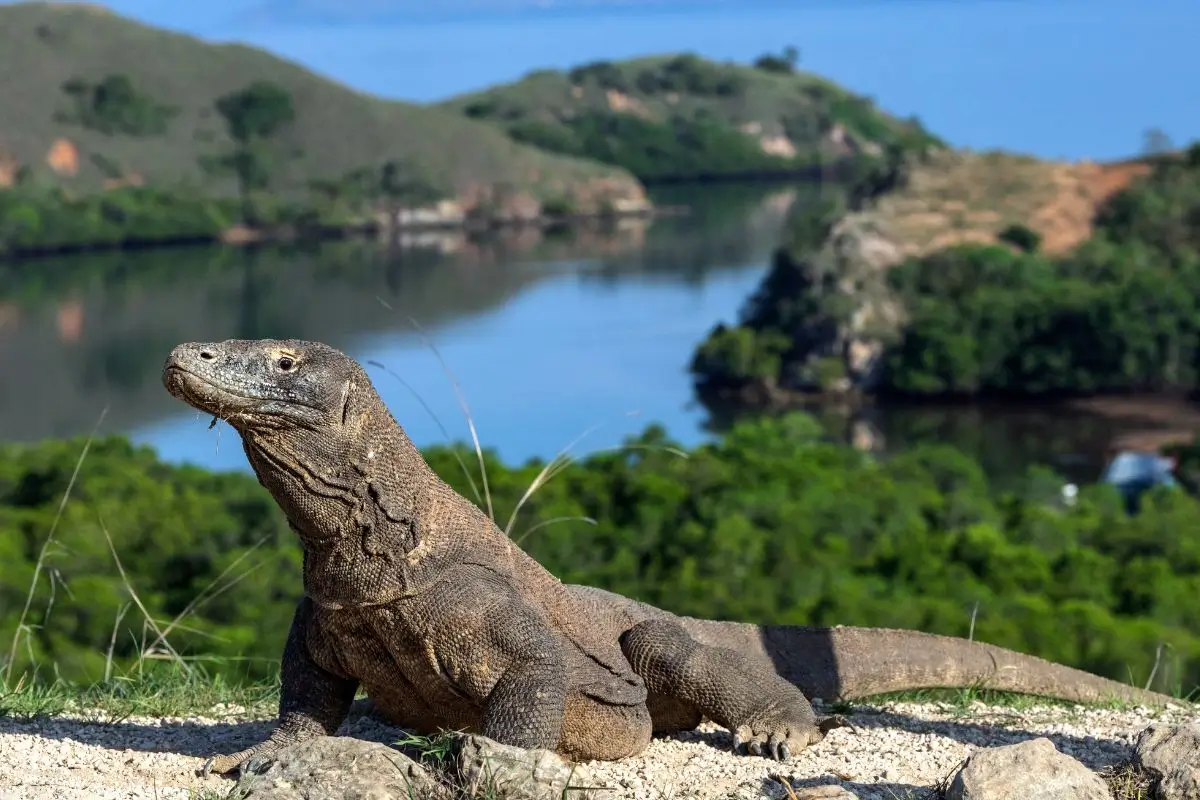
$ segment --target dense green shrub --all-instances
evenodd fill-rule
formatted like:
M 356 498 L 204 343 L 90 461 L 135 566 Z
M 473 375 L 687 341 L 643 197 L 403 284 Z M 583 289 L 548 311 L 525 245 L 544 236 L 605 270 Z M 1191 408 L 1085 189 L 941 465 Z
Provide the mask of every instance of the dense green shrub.
M 726 386 L 759 383 L 770 385 L 780 373 L 783 354 L 790 348 L 788 338 L 780 332 L 771 330 L 757 331 L 745 326 L 730 327 L 719 325 L 697 351 L 692 361 L 692 369 L 704 375 L 707 381 Z
M 120 134 L 136 137 L 158 136 L 166 132 L 171 121 L 180 111 L 180 107 L 160 103 L 152 97 L 136 89 L 129 77 L 123 74 L 109 74 L 96 84 L 76 76 L 65 82 L 61 88 L 73 101 L 73 110 L 59 112 L 56 117 L 59 121 L 78 125 L 110 135 Z
M 664 121 L 651 120 L 632 115 L 590 111 L 580 113 L 558 125 L 531 119 L 514 123 L 508 131 L 518 141 L 558 153 L 595 159 L 627 169 L 645 180 L 695 178 L 724 174 L 784 171 L 798 167 L 792 160 L 764 152 L 756 142 L 722 121 L 701 115 L 694 117 L 676 115 Z
M 756 59 L 753 63 L 754 67 L 765 72 L 780 74 L 794 74 L 799 60 L 799 50 L 793 46 L 788 46 L 779 54 L 766 53 Z
M 607 61 L 596 61 L 573 68 L 567 73 L 572 84 L 581 85 L 592 81 L 601 88 L 625 92 L 631 91 L 631 83 L 624 72 L 619 66 Z
M 0 256 L 116 246 L 212 240 L 245 218 L 245 201 L 210 197 L 191 189 L 168 190 L 131 185 L 87 194 L 75 194 L 61 187 L 28 182 L 9 189 L 0 189 Z M 263 227 L 284 226 L 303 231 L 325 226 L 361 224 L 378 210 L 427 205 L 442 196 L 410 163 L 392 160 L 376 167 L 361 167 L 333 179 L 311 181 L 307 198 L 302 201 L 270 192 L 257 192 L 253 199 L 255 224 Z
M 966 636 L 975 612 L 975 637 L 1123 679 L 1146 680 L 1160 644 L 1168 645 L 1157 685 L 1190 689 L 1200 677 L 1200 610 L 1192 600 L 1200 589 L 1200 506 L 1180 491 L 1155 490 L 1132 519 L 1109 487 L 1085 487 L 1077 505 L 1065 509 L 1036 496 L 994 493 L 976 463 L 945 447 L 922 447 L 881 462 L 846 446 L 825 443 L 814 420 L 798 415 L 739 424 L 717 442 L 679 455 L 658 427 L 651 427 L 623 451 L 595 455 L 569 468 L 536 493 L 516 518 L 511 535 L 563 580 L 604 586 L 688 615 L 759 622 L 888 625 Z M 147 639 L 136 607 L 117 620 L 130 595 L 115 567 L 107 535 L 142 602 L 160 620 L 170 620 L 201 598 L 169 640 L 184 656 L 220 658 L 211 668 L 234 676 L 271 674 L 300 588 L 300 549 L 272 501 L 250 476 L 163 465 L 150 451 L 105 439 L 86 458 L 47 557 L 18 651 L 18 673 L 38 662 L 44 676 L 98 679 L 111 640 L 118 671 L 131 663 Z M 0 449 L 0 660 L 6 658 L 40 551 L 82 444 L 74 440 Z M 540 466 L 505 467 L 488 454 L 488 473 L 498 521 L 503 527 Z M 431 465 L 467 497 L 475 497 L 451 449 L 427 450 Z
M 638 90 L 646 94 L 659 94 L 671 92 L 703 96 L 737 96 L 746 89 L 746 79 L 739 74 L 693 54 L 682 54 L 654 66 L 644 68 L 638 72 L 635 82 Z
M 889 389 L 914 394 L 1063 394 L 1196 388 L 1200 342 L 1200 259 L 1166 265 L 1139 243 L 1119 246 L 1086 248 L 1067 260 L 1052 260 L 996 247 L 963 246 L 902 264 L 890 274 L 911 315 L 901 341 L 889 356 Z
M 1007 227 L 996 236 L 998 240 L 1014 246 L 1025 252 L 1031 253 L 1037 251 L 1041 243 L 1041 235 L 1024 225 L 1016 224 Z
M 0 190 L 0 254 L 116 245 L 128 243 L 214 238 L 236 220 L 237 208 L 231 201 L 200 198 L 143 187 L 127 187 L 76 197 L 57 187 L 20 187 L 12 190 Z

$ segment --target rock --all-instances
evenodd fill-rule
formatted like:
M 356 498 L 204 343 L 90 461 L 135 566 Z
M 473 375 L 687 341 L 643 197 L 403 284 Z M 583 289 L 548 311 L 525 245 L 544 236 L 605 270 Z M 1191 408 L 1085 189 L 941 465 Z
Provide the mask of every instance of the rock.
M 1021 798 L 1025 800 L 1112 800 L 1112 794 L 1102 779 L 1073 758 L 1059 752 L 1048 738 L 1041 737 L 1016 744 L 978 750 L 972 753 L 954 776 L 946 793 L 946 800 L 1004 800 L 1008 798 Z
M 565 796 L 575 800 L 594 800 L 611 794 L 598 787 L 589 770 L 582 766 L 569 764 L 553 752 L 544 749 L 528 750 L 502 744 L 482 736 L 469 735 L 462 738 L 459 750 L 459 766 L 462 788 L 468 797 L 485 797 L 506 800 L 562 800 Z M 586 791 L 595 787 L 598 791 Z
M 1156 797 L 1160 800 L 1200 800 L 1200 722 L 1183 725 L 1152 724 L 1140 733 L 1135 746 L 1134 765 L 1147 773 L 1157 784 Z
M 835 785 L 824 785 L 797 789 L 793 789 L 793 797 L 797 800 L 859 800 L 858 796 L 841 786 Z
M 504 745 L 481 736 L 470 735 L 459 738 L 455 766 L 447 765 L 445 775 L 433 767 L 424 766 L 391 747 L 348 737 L 318 737 L 281 750 L 265 767 L 241 777 L 229 797 L 251 800 L 408 800 L 451 800 L 455 797 L 486 797 L 492 800 L 590 800 L 601 796 L 599 791 L 585 791 L 597 785 L 587 768 L 570 764 L 548 750 L 530 750 Z
M 250 800 L 400 800 L 452 800 L 453 794 L 445 785 L 418 763 L 390 747 L 349 737 L 324 736 L 308 740 L 281 750 L 264 771 L 241 775 L 229 797 Z

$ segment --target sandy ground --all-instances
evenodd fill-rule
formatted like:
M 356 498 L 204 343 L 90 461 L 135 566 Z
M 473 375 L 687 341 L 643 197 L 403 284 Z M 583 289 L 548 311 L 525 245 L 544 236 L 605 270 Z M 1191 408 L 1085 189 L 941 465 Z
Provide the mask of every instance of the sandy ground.
M 1017 710 L 976 704 L 966 709 L 937 703 L 899 703 L 875 707 L 857 707 L 848 717 L 856 729 L 834 729 L 824 741 L 784 764 L 728 753 L 729 737 L 724 730 L 709 725 L 692 734 L 655 741 L 642 756 L 615 763 L 590 764 L 599 783 L 614 789 L 613 799 L 720 798 L 787 797 L 781 779 L 799 788 L 835 783 L 864 799 L 923 798 L 975 748 L 1012 743 L 1044 734 L 1059 748 L 1095 770 L 1127 760 L 1137 733 L 1154 720 L 1183 722 L 1194 710 L 1107 710 L 1045 706 Z M 233 783 L 221 777 L 198 778 L 193 774 L 208 754 L 231 752 L 265 736 L 271 723 L 241 718 L 238 709 L 216 709 L 205 717 L 100 721 L 71 717 L 33 720 L 0 719 L 0 798 L 16 800 L 221 797 Z M 399 739 L 399 731 L 366 716 L 348 721 L 340 733 L 387 743 Z

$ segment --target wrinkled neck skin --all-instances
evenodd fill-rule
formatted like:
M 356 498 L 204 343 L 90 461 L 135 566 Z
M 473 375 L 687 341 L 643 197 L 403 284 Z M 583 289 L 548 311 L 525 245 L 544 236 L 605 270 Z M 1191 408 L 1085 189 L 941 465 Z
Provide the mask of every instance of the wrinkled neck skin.
M 434 554 L 423 540 L 419 511 L 422 499 L 437 478 L 412 442 L 381 403 L 366 403 L 344 425 L 314 429 L 239 427 L 245 452 L 261 484 L 271 493 L 304 545 L 304 591 L 317 605 L 335 609 L 379 605 L 416 593 L 428 580 Z

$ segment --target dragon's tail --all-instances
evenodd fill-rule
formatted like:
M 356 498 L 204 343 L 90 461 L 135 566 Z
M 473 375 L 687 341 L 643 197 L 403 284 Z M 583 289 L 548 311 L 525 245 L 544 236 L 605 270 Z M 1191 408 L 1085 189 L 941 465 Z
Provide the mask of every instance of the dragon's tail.
M 858 698 L 890 692 L 932 688 L 982 688 L 1093 703 L 1115 700 L 1153 706 L 1176 702 L 1174 698 L 1003 648 L 959 638 L 895 629 L 852 627 L 819 628 L 783 625 L 765 626 L 680 617 L 688 632 L 702 643 L 734 649 L 766 663 L 808 695 L 829 700 Z

